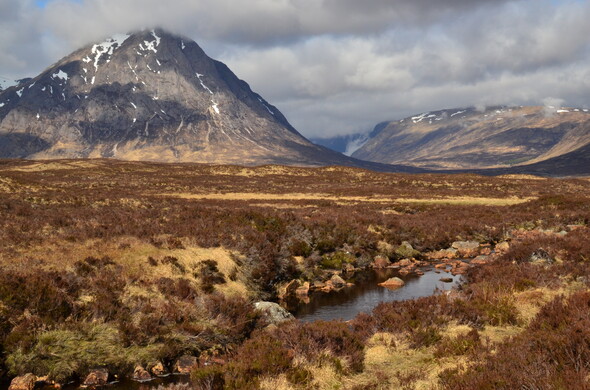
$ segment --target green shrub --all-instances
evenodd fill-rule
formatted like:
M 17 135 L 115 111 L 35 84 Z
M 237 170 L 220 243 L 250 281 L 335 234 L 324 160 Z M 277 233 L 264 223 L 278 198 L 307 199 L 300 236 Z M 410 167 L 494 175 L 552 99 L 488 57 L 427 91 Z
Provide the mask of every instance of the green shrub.
M 342 269 L 344 264 L 354 264 L 356 260 L 354 256 L 348 253 L 342 252 L 337 252 L 331 255 L 326 255 L 328 254 L 322 256 L 321 267 L 325 269 Z

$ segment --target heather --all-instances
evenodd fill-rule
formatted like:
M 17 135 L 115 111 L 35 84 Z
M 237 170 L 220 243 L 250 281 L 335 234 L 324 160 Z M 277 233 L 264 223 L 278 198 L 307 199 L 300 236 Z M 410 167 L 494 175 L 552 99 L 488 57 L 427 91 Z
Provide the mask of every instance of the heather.
M 193 370 L 191 386 L 205 388 L 430 388 L 459 389 L 482 388 L 584 388 L 588 386 L 588 282 L 590 251 L 588 181 L 584 179 L 544 179 L 532 177 L 487 177 L 471 175 L 411 175 L 378 173 L 349 168 L 311 168 L 210 166 L 190 164 L 169 165 L 95 160 L 38 162 L 0 161 L 0 335 L 2 375 L 7 378 L 31 372 L 60 383 L 82 378 L 95 367 L 106 367 L 112 373 L 129 376 L 137 365 L 148 368 L 160 363 L 171 371 L 179 356 L 198 357 L 199 368 Z M 505 248 L 489 254 L 486 263 L 469 269 L 460 290 L 415 300 L 380 304 L 372 313 L 361 314 L 351 322 L 284 323 L 270 326 L 251 305 L 260 300 L 279 301 L 280 288 L 290 281 L 320 283 L 345 267 L 360 269 L 370 266 L 377 255 L 395 262 L 410 257 L 428 261 L 428 253 L 444 249 L 459 240 L 474 240 L 493 249 L 506 242 Z

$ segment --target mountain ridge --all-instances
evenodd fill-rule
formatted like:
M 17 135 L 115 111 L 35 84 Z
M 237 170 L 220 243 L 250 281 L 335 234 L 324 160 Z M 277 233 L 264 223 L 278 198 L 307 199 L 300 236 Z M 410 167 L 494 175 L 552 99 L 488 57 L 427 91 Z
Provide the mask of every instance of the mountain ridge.
M 572 152 L 590 143 L 590 113 L 587 109 L 532 106 L 497 106 L 478 111 L 475 107 L 468 108 L 433 111 L 390 122 L 354 153 L 351 157 L 388 164 L 403 164 L 433 170 L 475 170 L 498 169 L 529 165 L 548 160 Z

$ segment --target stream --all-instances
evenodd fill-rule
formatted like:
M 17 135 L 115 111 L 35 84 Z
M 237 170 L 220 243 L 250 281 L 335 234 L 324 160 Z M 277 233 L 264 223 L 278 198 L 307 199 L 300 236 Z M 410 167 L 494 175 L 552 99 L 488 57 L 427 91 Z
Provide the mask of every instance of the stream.
M 396 270 L 386 269 L 388 270 L 374 270 L 362 272 L 354 276 L 353 281 L 356 286 L 329 293 L 317 293 L 310 296 L 311 300 L 309 304 L 301 304 L 292 311 L 296 318 L 305 322 L 321 320 L 333 320 L 340 319 L 345 321 L 353 319 L 356 315 L 362 312 L 369 313 L 381 302 L 400 301 L 433 295 L 439 291 L 446 291 L 458 285 L 462 280 L 460 275 L 454 276 L 450 274 L 433 269 L 424 270 L 424 276 L 409 275 L 401 277 Z M 406 284 L 401 288 L 394 290 L 379 286 L 377 284 L 395 276 L 400 277 Z M 447 283 L 439 280 L 443 278 L 452 278 L 452 282 Z

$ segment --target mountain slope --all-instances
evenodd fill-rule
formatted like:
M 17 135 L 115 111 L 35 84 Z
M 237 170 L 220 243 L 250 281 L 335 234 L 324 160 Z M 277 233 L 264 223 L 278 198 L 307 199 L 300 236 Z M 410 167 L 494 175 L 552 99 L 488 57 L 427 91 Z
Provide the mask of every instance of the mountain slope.
M 250 164 L 264 164 L 269 163 L 311 165 L 341 164 L 355 165 L 349 158 L 310 143 L 293 128 L 279 110 L 250 89 L 247 83 L 237 78 L 227 66 L 208 57 L 195 42 L 160 30 L 151 30 L 128 35 L 119 35 L 79 50 L 64 58 L 37 76 L 0 92 L 0 157 L 37 158 L 64 158 L 109 157 L 130 160 Z
M 356 158 L 388 164 L 402 164 L 431 169 L 481 169 L 518 166 L 546 161 L 573 152 L 590 144 L 590 113 L 584 109 L 561 109 L 546 107 L 494 107 L 481 112 L 473 108 L 431 112 L 390 123 L 351 156 Z M 582 164 L 568 158 L 570 164 Z

